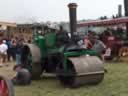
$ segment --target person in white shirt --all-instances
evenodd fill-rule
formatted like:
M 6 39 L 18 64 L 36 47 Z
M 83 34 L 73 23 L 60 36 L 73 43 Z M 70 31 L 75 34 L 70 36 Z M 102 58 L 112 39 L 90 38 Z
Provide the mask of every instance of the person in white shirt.
M 6 44 L 6 41 L 4 39 L 1 43 L 0 41 L 0 66 L 2 66 L 5 64 L 2 64 L 6 62 L 7 55 L 7 51 L 8 47 Z

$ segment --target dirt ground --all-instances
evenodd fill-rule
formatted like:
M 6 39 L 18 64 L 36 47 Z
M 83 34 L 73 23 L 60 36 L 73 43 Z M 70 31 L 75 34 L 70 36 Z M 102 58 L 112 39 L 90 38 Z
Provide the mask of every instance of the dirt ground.
M 9 78 L 10 80 L 15 74 L 14 70 L 13 72 L 13 67 L 15 64 L 15 62 L 7 62 L 8 66 L 6 66 L 0 67 L 0 74 L 5 76 Z
M 32 81 L 32 84 L 28 86 L 15 86 L 15 96 L 128 96 L 128 63 L 118 62 L 107 62 L 109 63 L 105 64 L 105 68 L 106 68 L 108 72 L 105 74 L 104 79 L 100 84 L 96 85 L 89 86 L 89 85 L 82 86 L 79 88 L 74 89 L 68 88 L 66 88 L 60 84 L 59 79 L 58 81 L 56 77 L 53 78 L 49 77 L 45 77 L 44 74 L 42 75 L 41 79 L 36 81 Z M 3 74 L 9 78 L 12 78 L 13 75 L 15 75 L 15 73 L 12 69 L 15 63 L 16 62 L 11 62 L 10 61 L 9 66 L 5 66 L 0 68 L 0 74 Z

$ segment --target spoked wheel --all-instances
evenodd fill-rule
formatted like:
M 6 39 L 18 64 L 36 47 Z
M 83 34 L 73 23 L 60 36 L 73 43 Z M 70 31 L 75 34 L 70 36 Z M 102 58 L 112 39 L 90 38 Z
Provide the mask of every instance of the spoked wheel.
M 32 79 L 39 79 L 39 78 L 42 73 L 41 58 L 41 54 L 40 50 L 36 45 L 32 44 L 25 44 L 23 48 L 23 51 L 21 56 L 21 60 L 23 67 L 27 69 L 31 72 L 32 76 Z
M 0 96 L 14 96 L 14 88 L 12 82 L 5 77 L 0 75 Z

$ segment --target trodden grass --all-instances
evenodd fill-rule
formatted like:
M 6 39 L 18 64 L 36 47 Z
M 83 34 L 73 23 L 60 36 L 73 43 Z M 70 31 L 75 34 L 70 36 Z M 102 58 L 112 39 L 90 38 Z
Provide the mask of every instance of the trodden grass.
M 42 76 L 41 80 L 37 81 L 33 81 L 31 85 L 29 86 L 15 86 L 15 92 L 16 96 L 128 96 L 128 64 L 126 63 L 108 63 L 104 65 L 106 66 L 105 67 L 108 71 L 109 72 L 105 74 L 104 81 L 97 85 L 89 86 L 90 85 L 83 86 L 79 88 L 74 89 L 66 88 L 60 85 L 59 81 L 55 78 L 51 77 L 44 77 Z M 15 74 L 12 70 L 12 65 L 14 64 L 10 63 L 13 64 L 8 67 L 4 67 L 0 68 L 0 73 L 5 75 L 9 77 L 10 78 Z

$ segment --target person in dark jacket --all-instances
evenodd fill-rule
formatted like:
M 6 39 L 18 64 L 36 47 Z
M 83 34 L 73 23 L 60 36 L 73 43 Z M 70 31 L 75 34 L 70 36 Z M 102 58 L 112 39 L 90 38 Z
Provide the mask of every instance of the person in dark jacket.
M 68 33 L 63 30 L 62 26 L 60 26 L 60 29 L 56 35 L 57 35 L 57 45 L 60 46 L 68 43 L 69 42 L 69 38 Z
M 21 55 L 22 51 L 23 43 L 20 39 L 18 42 L 17 40 L 16 47 L 16 62 L 17 66 L 19 64 L 21 64 Z
M 6 42 L 7 47 L 8 46 L 7 55 L 7 59 L 9 62 L 12 55 L 12 51 L 11 47 L 12 49 L 12 44 L 10 39 L 7 39 Z

